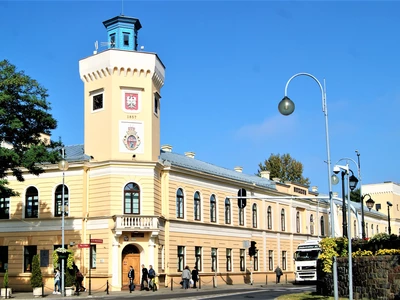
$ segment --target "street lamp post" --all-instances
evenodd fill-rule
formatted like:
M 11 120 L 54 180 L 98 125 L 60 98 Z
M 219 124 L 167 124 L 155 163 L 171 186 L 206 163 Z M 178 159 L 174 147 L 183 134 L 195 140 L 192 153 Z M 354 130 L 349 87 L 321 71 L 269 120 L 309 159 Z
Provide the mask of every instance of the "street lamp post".
M 334 231 L 333 202 L 332 197 L 332 185 L 330 175 L 331 177 L 331 170 L 330 147 L 329 139 L 328 120 L 328 111 L 326 99 L 326 90 L 325 79 L 324 82 L 324 87 L 316 77 L 311 74 L 307 73 L 298 73 L 289 78 L 286 84 L 284 93 L 284 97 L 278 105 L 278 109 L 280 113 L 286 116 L 292 114 L 295 108 L 295 103 L 287 96 L 287 92 L 289 83 L 295 78 L 299 76 L 306 76 L 312 78 L 318 85 L 321 91 L 322 101 L 322 110 L 324 114 L 325 120 L 325 134 L 326 140 L 327 164 L 328 178 L 329 196 L 331 220 L 331 236 L 334 237 L 335 236 Z M 333 259 L 333 270 L 334 292 L 334 298 L 338 300 L 338 288 L 337 277 L 336 260 L 336 256 Z
M 362 182 L 361 173 L 360 158 L 360 154 L 358 150 L 355 150 L 358 160 L 358 178 L 360 182 L 360 195 L 361 213 L 361 221 L 362 235 L 362 239 L 364 239 L 366 238 L 365 227 L 364 208 L 363 198 L 364 198 L 362 194 Z M 369 209 L 370 211 L 370 208 Z
M 388 234 L 391 235 L 391 231 L 390 216 L 390 208 L 392 205 L 393 204 L 389 201 L 387 201 L 388 209 Z
M 69 167 L 68 163 L 65 159 L 65 150 L 63 147 L 61 151 L 62 157 L 63 158 L 59 161 L 58 166 L 59 170 L 63 171 L 62 178 L 62 205 L 61 209 L 62 221 L 62 227 L 61 225 L 62 233 L 62 248 L 64 248 L 65 242 L 65 190 L 65 171 L 69 169 L 67 168 Z M 62 292 L 63 298 L 65 295 L 65 283 L 64 272 L 65 264 L 64 260 L 66 259 L 61 259 L 61 274 Z
M 337 165 L 334 166 L 334 173 L 339 173 L 341 169 L 347 176 L 347 204 L 348 206 L 347 209 L 349 223 L 351 219 L 350 198 L 350 192 L 354 190 L 358 182 L 358 180 L 350 169 L 348 163 L 345 166 Z M 349 300 L 353 300 L 353 293 L 352 270 L 352 255 L 351 232 L 351 226 L 347 226 L 348 248 L 348 271 L 349 293 Z M 335 181 L 332 177 L 332 181 L 337 183 L 337 178 Z M 350 171 L 352 174 L 350 177 Z

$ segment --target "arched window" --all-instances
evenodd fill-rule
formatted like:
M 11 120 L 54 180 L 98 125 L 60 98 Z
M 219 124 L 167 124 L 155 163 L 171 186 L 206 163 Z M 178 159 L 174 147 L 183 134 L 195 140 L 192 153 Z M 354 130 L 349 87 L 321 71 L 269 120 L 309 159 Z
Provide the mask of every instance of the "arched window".
M 62 216 L 62 195 L 63 185 L 58 185 L 55 192 L 55 197 L 54 216 L 58 217 Z M 68 187 L 64 184 L 64 215 L 68 217 L 69 211 L 69 191 Z
M 194 219 L 196 220 L 200 220 L 201 218 L 201 208 L 200 201 L 201 201 L 200 197 L 200 193 L 198 192 L 197 191 L 194 195 Z
M 231 222 L 231 204 L 229 198 L 226 198 L 225 201 L 225 224 L 230 224 Z
M 176 217 L 179 218 L 184 218 L 184 198 L 183 191 L 180 187 L 177 191 L 176 196 Z
M 39 201 L 38 194 L 38 190 L 34 187 L 29 187 L 26 192 L 25 203 L 25 218 L 38 218 L 38 210 L 39 204 L 38 206 Z
M 314 235 L 314 221 L 313 214 L 311 214 L 310 217 L 310 234 L 313 235 Z
M 296 232 L 299 233 L 300 233 L 300 212 L 297 212 L 296 215 Z
M 5 197 L 0 194 L 0 219 L 9 219 L 9 215 L 10 199 Z M 0 270 L 2 270 L 1 267 Z
M 284 231 L 285 231 L 285 211 L 283 208 L 281 211 L 281 230 Z
M 239 225 L 244 225 L 244 211 L 246 204 L 247 201 L 246 196 L 246 190 L 242 188 L 243 189 L 239 189 L 238 193 L 238 197 L 243 197 L 238 199 L 239 204 L 240 202 L 244 203 L 244 204 L 243 208 L 239 207 Z
M 374 226 L 375 225 L 371 224 L 371 237 L 374 236 Z
M 210 221 L 212 222 L 216 222 L 216 199 L 214 194 L 213 193 L 210 197 Z
M 320 231 L 322 236 L 326 235 L 325 234 L 325 229 L 324 218 L 325 217 L 321 216 L 320 221 Z
M 257 228 L 257 205 L 254 203 L 253 202 L 252 209 L 252 218 L 253 228 Z
M 377 224 L 376 228 L 376 232 L 379 233 L 379 228 Z M 399 229 L 399 236 L 400 234 L 400 227 Z
M 366 237 L 368 238 L 369 237 L 368 230 L 368 223 L 366 223 L 366 228 L 365 226 L 366 232 Z
M 126 185 L 124 189 L 124 214 L 140 214 L 140 190 L 139 186 L 135 183 L 130 182 Z
M 267 227 L 268 229 L 272 229 L 272 210 L 271 206 L 268 206 L 267 213 Z

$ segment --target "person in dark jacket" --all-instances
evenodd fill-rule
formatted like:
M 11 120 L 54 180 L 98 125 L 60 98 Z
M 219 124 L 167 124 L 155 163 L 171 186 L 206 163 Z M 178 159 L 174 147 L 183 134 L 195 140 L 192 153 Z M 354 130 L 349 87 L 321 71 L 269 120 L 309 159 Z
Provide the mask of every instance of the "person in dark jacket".
M 135 290 L 134 282 L 135 272 L 132 266 L 130 266 L 130 269 L 128 273 L 129 283 L 129 287 L 130 293 Z
M 142 270 L 141 287 L 141 291 L 147 289 L 148 287 L 148 271 L 144 264 L 142 264 Z
M 192 278 L 193 282 L 193 287 L 191 288 L 197 288 L 196 283 L 197 285 L 197 281 L 199 281 L 199 274 L 196 266 L 195 265 L 191 273 Z
M 276 273 L 276 283 L 280 283 L 280 278 L 283 274 L 283 273 L 280 267 L 278 265 L 274 272 Z

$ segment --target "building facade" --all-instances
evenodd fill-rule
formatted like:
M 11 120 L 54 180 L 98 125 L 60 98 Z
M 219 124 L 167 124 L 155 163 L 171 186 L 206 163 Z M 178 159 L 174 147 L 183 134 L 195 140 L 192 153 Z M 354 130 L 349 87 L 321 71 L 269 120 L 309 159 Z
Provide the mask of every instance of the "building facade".
M 24 182 L 19 182 L 13 177 L 8 178 L 11 187 L 19 193 L 18 197 L 5 198 L 0 196 L 0 274 L 9 269 L 10 286 L 17 290 L 29 290 L 30 267 L 33 255 L 39 254 L 46 288 L 52 290 L 54 266 L 51 257 L 54 250 L 62 245 L 62 199 L 64 195 L 65 211 L 64 219 L 65 247 L 73 251 L 76 264 L 85 276 L 86 286 L 90 269 L 92 290 L 104 290 L 107 280 L 112 291 L 127 288 L 129 267 L 133 266 L 136 272 L 135 283 L 139 284 L 140 264 L 153 265 L 159 276 L 160 285 L 179 285 L 181 272 L 186 265 L 199 268 L 202 284 L 235 284 L 255 282 L 264 283 L 268 277 L 273 281 L 275 268 L 279 265 L 289 280 L 294 278 L 293 254 L 299 244 L 309 239 L 318 239 L 329 235 L 329 202 L 307 187 L 290 183 L 282 183 L 277 179 L 270 179 L 266 171 L 260 177 L 243 173 L 240 167 L 230 170 L 195 159 L 195 152 L 174 153 L 171 145 L 160 145 L 161 89 L 164 84 L 165 66 L 156 54 L 137 50 L 138 35 L 141 25 L 138 19 L 125 16 L 118 16 L 104 22 L 108 38 L 108 49 L 83 59 L 79 63 L 80 76 L 84 85 L 84 145 L 66 145 L 65 152 L 69 166 L 68 170 L 60 171 L 57 165 L 47 165 L 45 173 L 37 177 L 26 173 Z M 384 214 L 366 211 L 367 222 L 383 229 Z M 248 249 L 251 241 L 256 243 L 257 251 L 254 257 L 249 258 Z M 340 216 L 340 202 L 337 198 L 337 203 Z M 350 222 L 357 221 L 356 214 Z M 246 199 L 245 206 L 240 199 Z M 355 234 L 360 227 L 354 227 Z

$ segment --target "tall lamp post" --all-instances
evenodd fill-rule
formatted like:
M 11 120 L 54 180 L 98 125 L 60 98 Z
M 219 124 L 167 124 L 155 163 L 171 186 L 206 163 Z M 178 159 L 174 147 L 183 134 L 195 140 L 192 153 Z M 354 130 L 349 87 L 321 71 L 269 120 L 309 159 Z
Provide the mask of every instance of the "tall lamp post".
M 327 165 L 328 176 L 329 196 L 331 220 L 331 236 L 334 237 L 334 228 L 333 205 L 332 194 L 331 171 L 330 146 L 329 140 L 328 119 L 328 111 L 326 99 L 326 90 L 325 79 L 324 82 L 324 87 L 316 77 L 311 74 L 307 73 L 298 73 L 289 78 L 286 84 L 284 93 L 284 97 L 278 105 L 278 109 L 280 113 L 286 116 L 292 114 L 295 108 L 294 102 L 287 96 L 287 92 L 289 84 L 293 79 L 299 76 L 306 76 L 312 78 L 318 85 L 321 91 L 322 105 L 322 110 L 324 114 L 325 120 L 325 135 L 326 139 Z M 336 261 L 336 257 L 334 257 L 333 270 L 334 292 L 334 298 L 338 300 L 338 289 L 337 278 Z
M 340 171 L 340 170 L 344 171 L 347 176 L 347 203 L 348 207 L 347 209 L 349 223 L 351 219 L 350 198 L 350 191 L 353 191 L 356 187 L 358 180 L 350 169 L 348 163 L 344 166 L 340 165 L 335 165 L 333 170 L 337 175 Z M 352 265 L 352 256 L 351 233 L 351 226 L 347 226 L 348 246 L 348 271 L 349 293 L 349 300 L 352 300 L 353 298 Z M 337 183 L 338 182 L 337 178 L 335 181 L 333 174 L 332 181 Z M 352 175 L 350 177 L 349 175 L 351 171 Z
M 62 204 L 61 208 L 62 222 L 62 227 L 61 225 L 62 233 L 62 248 L 64 248 L 65 242 L 65 190 L 65 171 L 69 169 L 67 168 L 69 167 L 68 163 L 65 159 L 65 149 L 63 148 L 61 149 L 62 159 L 59 161 L 58 166 L 59 170 L 63 171 L 62 178 Z M 62 295 L 65 296 L 65 280 L 64 275 L 65 269 L 64 271 L 65 265 L 65 259 L 61 259 L 61 275 L 62 291 Z
M 388 234 L 391 235 L 391 231 L 390 216 L 390 208 L 392 205 L 393 204 L 389 201 L 387 201 L 388 209 Z

